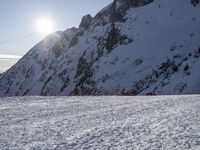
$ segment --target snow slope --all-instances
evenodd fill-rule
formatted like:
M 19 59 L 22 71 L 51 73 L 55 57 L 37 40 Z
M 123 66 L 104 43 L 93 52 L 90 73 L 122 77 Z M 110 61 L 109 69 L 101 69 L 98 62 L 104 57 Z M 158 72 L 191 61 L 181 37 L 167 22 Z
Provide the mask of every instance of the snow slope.
M 200 150 L 200 130 L 199 126 L 200 122 L 200 96 L 198 95 L 186 96 L 167 96 L 145 97 L 24 97 L 2 98 L 0 100 L 0 149 L 4 150 L 7 149 L 19 150 L 28 149 L 57 149 L 61 150 L 82 149 L 136 149 L 134 150 L 145 149 L 152 150 L 158 149 L 173 150 L 177 149 L 181 150 L 185 149 Z
M 103 9 L 94 17 L 88 15 L 84 16 L 80 24 L 79 28 L 72 28 L 62 32 L 58 32 L 48 36 L 42 41 L 35 46 L 14 66 L 0 77 L 0 96 L 42 95 L 112 95 L 134 95 L 159 94 L 200 93 L 200 73 L 199 69 L 200 63 L 200 30 L 199 26 L 200 22 L 200 9 L 199 0 L 117 0 L 113 0 L 115 1 Z

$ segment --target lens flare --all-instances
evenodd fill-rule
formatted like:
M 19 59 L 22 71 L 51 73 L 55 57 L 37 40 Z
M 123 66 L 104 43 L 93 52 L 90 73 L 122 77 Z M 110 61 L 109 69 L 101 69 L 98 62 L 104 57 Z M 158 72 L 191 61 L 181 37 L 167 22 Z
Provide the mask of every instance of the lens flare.
M 40 34 L 45 35 L 50 34 L 50 33 L 54 32 L 54 24 L 53 22 L 50 18 L 46 17 L 42 17 L 44 18 L 40 18 L 37 22 L 37 29 Z

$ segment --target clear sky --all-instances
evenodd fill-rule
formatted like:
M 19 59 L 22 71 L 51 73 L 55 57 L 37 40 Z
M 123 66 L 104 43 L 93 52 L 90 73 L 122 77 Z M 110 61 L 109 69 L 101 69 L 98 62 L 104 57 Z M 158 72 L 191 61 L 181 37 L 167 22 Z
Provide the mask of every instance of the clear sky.
M 62 30 L 66 30 L 65 29 L 73 26 L 77 27 L 81 20 L 82 16 L 87 15 L 85 14 L 90 14 L 94 16 L 98 11 L 113 1 L 111 0 L 1 0 L 0 3 L 0 72 L 1 72 L 9 68 L 12 64 L 16 62 L 18 56 L 10 56 L 13 55 L 17 55 L 22 56 L 45 36 L 38 32 L 36 27 L 39 19 L 43 17 L 47 17 L 51 19 L 54 25 L 54 31 Z

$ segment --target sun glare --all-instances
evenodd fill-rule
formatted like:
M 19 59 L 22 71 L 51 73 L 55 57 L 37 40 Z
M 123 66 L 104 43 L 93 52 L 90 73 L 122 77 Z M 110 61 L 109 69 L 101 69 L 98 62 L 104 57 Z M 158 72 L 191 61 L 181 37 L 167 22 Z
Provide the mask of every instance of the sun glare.
M 37 21 L 37 29 L 40 34 L 44 35 L 44 36 L 53 32 L 54 32 L 54 25 L 53 21 L 49 18 L 45 17 L 41 18 Z

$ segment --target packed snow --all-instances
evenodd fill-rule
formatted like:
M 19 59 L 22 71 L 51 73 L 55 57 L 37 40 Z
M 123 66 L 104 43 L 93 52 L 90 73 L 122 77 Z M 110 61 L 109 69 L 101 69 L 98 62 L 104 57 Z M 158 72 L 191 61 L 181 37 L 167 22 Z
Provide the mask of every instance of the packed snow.
M 72 149 L 146 149 L 167 149 L 171 150 L 176 149 L 200 149 L 200 96 L 198 95 L 189 96 L 166 96 L 144 97 L 57 97 L 23 97 L 1 98 L 0 101 L 0 149 L 3 150 L 11 149 L 15 150 L 32 149 L 57 149 L 61 150 Z
M 55 96 L 80 95 L 126 95 L 167 94 L 200 93 L 199 83 L 200 73 L 199 69 L 200 63 L 200 5 L 193 5 L 191 0 L 141 0 L 144 4 L 130 7 L 127 5 L 134 1 L 128 0 L 116 0 L 98 13 L 92 18 L 89 14 L 83 18 L 79 28 L 71 28 L 64 31 L 57 32 L 48 36 L 34 47 L 15 65 L 11 69 L 0 76 L 0 96 L 22 96 L 26 95 Z M 124 8 L 127 11 L 123 12 Z

